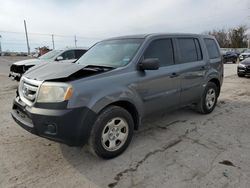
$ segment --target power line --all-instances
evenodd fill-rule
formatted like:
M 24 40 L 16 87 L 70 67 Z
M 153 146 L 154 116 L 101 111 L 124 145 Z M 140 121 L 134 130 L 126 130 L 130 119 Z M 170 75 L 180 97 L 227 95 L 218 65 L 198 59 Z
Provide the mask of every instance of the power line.
M 4 30 L 0 30 L 0 33 L 6 33 L 21 34 L 26 34 L 23 32 L 14 31 Z M 29 32 L 29 35 L 35 35 L 46 36 L 50 36 L 50 38 L 52 34 L 45 33 L 41 33 Z M 57 34 L 56 34 L 53 34 L 55 38 L 56 37 L 67 37 L 74 38 L 74 35 Z M 98 40 L 99 38 L 99 40 L 103 38 L 95 37 L 89 37 L 81 36 L 77 36 L 77 38 L 88 39 L 94 39 Z
M 14 50 L 24 51 L 24 47 L 27 46 L 28 52 L 29 53 L 30 52 L 30 48 L 34 49 L 34 46 L 50 46 L 50 48 L 54 49 L 56 44 L 58 48 L 62 48 L 68 46 L 90 46 L 94 44 L 96 42 L 102 39 L 102 38 L 71 35 L 59 34 L 38 33 L 32 32 L 26 32 L 26 28 L 25 27 L 25 32 L 6 30 L 0 30 L 0 34 L 3 36 L 2 45 L 5 49 L 10 48 Z M 25 38 L 27 43 L 25 44 Z

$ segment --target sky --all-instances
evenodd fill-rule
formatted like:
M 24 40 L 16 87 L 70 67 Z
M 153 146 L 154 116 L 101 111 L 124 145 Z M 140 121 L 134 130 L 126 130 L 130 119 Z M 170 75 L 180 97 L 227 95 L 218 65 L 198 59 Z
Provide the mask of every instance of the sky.
M 89 46 L 98 41 L 110 37 L 124 35 L 147 33 L 169 32 L 188 33 L 201 33 L 209 30 L 234 27 L 244 24 L 250 27 L 250 0 L 152 0 L 56 0 L 44 0 L 40 1 L 30 0 L 0 0 L 0 30 L 2 50 L 19 51 L 27 51 L 23 21 L 25 19 L 27 23 L 31 50 L 39 46 L 48 46 L 52 49 L 52 34 L 54 34 L 55 48 L 60 48 L 68 46 L 74 46 L 74 36 L 76 36 L 77 42 L 77 46 Z

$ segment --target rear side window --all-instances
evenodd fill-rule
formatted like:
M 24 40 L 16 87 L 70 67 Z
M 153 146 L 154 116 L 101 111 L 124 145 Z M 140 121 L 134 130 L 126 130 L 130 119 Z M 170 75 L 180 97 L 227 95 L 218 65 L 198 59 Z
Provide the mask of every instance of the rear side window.
M 202 60 L 202 54 L 200 44 L 198 40 L 199 39 L 191 38 L 181 38 L 177 39 L 179 47 L 180 58 L 180 62 L 182 63 L 186 63 L 191 62 Z
M 220 57 L 220 53 L 218 47 L 216 43 L 213 39 L 204 39 L 205 43 L 208 53 L 210 59 L 212 59 Z
M 160 62 L 160 66 L 166 66 L 174 64 L 174 60 L 173 49 L 172 40 L 170 39 L 160 39 L 152 42 L 151 43 L 147 49 L 144 54 L 144 59 L 151 58 L 158 58 Z

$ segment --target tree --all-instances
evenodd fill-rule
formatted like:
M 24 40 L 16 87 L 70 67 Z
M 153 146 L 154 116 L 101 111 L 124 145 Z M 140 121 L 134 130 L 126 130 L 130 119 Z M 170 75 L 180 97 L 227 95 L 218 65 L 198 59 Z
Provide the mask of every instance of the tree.
M 213 30 L 212 32 L 208 32 L 208 34 L 214 36 L 217 40 L 221 48 L 228 48 L 229 44 L 230 46 L 230 41 L 228 36 L 228 32 L 224 29 L 219 29 L 221 30 L 216 31 L 218 30 Z
M 247 46 L 247 38 L 246 34 L 247 28 L 246 26 L 239 26 L 239 27 L 231 29 L 229 32 L 230 43 L 230 47 L 233 48 L 246 48 Z
M 228 30 L 223 29 L 215 30 L 207 32 L 205 33 L 214 36 L 217 40 L 221 48 L 246 48 L 247 46 L 247 34 L 246 36 L 247 27 L 244 25 L 242 25 L 237 27 L 228 29 Z

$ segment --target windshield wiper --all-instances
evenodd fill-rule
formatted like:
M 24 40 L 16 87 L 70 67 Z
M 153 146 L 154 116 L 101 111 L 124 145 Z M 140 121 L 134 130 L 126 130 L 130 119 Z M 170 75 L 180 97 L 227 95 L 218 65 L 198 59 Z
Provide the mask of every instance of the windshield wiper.
M 100 69 L 98 70 L 103 70 L 104 71 L 108 69 L 109 70 L 115 69 L 115 67 L 108 66 L 104 65 L 88 65 L 84 68 L 88 68 L 97 70 Z

